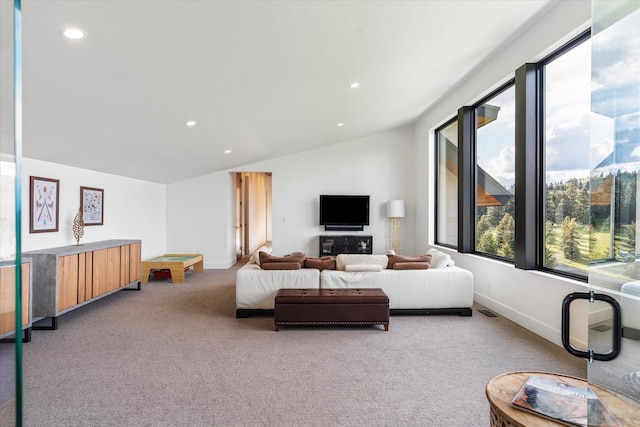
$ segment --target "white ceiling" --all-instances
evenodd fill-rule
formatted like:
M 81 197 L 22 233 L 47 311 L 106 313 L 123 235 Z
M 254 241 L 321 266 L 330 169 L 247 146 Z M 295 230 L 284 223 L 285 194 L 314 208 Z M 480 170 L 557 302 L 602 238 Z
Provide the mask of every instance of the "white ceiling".
M 410 124 L 468 74 L 553 5 L 550 0 L 486 1 L 181 1 L 162 0 L 92 1 L 23 0 L 23 156 L 32 158 L 160 183 L 170 183 L 267 159 L 333 144 Z M 4 25 L 2 36 L 2 109 L 10 107 L 6 66 L 10 46 Z M 69 24 L 82 28 L 88 35 L 81 41 L 66 40 L 60 31 Z M 12 121 L 2 115 L 3 148 Z M 185 127 L 186 120 L 198 121 L 194 128 Z M 356 90 L 348 87 L 354 80 L 362 84 Z M 13 1 L 2 0 L 4 13 Z

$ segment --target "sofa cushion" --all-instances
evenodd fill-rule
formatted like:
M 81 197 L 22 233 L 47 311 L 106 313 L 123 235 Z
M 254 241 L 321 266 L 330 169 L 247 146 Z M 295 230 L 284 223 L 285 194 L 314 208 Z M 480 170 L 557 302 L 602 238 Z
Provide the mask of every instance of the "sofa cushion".
M 382 288 L 389 297 L 390 309 L 420 309 L 466 307 L 472 307 L 474 294 L 473 287 L 473 276 L 471 272 L 454 266 L 440 269 L 429 268 L 428 270 L 402 270 L 388 269 L 375 273 L 356 273 L 332 270 L 327 270 L 320 272 L 321 288 Z M 306 271 L 302 269 L 289 274 Z M 319 270 L 307 270 L 316 272 Z
M 368 265 L 380 265 L 382 270 L 383 269 L 387 268 L 388 260 L 387 255 L 357 254 L 339 254 L 336 258 L 336 266 L 337 270 L 345 271 L 345 266 L 350 264 L 361 265 L 367 264 Z
M 430 263 L 428 262 L 397 262 L 392 266 L 396 270 L 404 270 L 425 269 L 429 269 L 430 267 Z
M 301 264 L 297 262 L 267 262 L 262 265 L 262 270 L 297 270 L 301 268 Z
M 270 248 L 266 246 L 261 246 L 261 247 L 254 251 L 251 255 L 248 262 L 250 264 L 256 264 L 260 265 L 259 252 L 264 252 L 271 253 L 271 248 Z
M 451 259 L 450 255 L 447 254 L 436 249 L 432 248 L 427 251 L 427 254 L 430 254 L 432 257 L 431 264 L 431 268 L 441 268 L 449 266 L 454 266 L 455 262 Z
M 336 261 L 330 255 L 325 257 L 315 258 L 309 257 L 304 259 L 304 268 L 312 268 L 320 270 L 336 270 Z
M 378 272 L 383 270 L 383 268 L 378 264 L 349 264 L 345 265 L 345 271 L 350 272 Z
M 296 253 L 279 257 L 273 256 L 272 254 L 265 252 L 259 252 L 260 266 L 264 269 L 264 264 L 269 263 L 285 263 L 296 262 L 302 266 L 304 264 L 305 254 L 301 253 Z
M 414 256 L 390 255 L 388 255 L 388 268 L 394 269 L 394 264 L 397 263 L 420 262 L 424 262 L 431 263 L 431 254 L 424 254 L 426 255 Z

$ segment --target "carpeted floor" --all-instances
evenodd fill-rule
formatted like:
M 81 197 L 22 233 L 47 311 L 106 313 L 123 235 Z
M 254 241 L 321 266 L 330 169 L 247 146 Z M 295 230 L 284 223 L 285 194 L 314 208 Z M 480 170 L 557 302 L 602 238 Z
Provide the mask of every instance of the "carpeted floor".
M 393 316 L 387 333 L 380 327 L 292 327 L 273 332 L 273 317 L 235 318 L 235 275 L 236 267 L 228 270 L 207 270 L 203 273 L 188 273 L 184 284 L 152 280 L 138 292 L 120 292 L 60 317 L 57 331 L 34 331 L 32 342 L 24 345 L 24 410 L 25 426 L 316 426 L 489 426 L 489 408 L 484 392 L 485 384 L 497 374 L 519 370 L 542 370 L 586 377 L 586 363 L 569 355 L 564 350 L 501 317 L 488 317 L 475 310 L 473 317 L 445 316 Z M 11 425 L 10 410 L 0 411 L 0 425 Z

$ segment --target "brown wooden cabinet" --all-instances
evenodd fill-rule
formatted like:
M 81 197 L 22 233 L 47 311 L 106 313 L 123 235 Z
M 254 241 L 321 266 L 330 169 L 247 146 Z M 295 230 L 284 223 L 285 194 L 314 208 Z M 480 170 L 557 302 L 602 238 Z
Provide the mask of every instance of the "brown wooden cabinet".
M 57 317 L 69 311 L 124 288 L 133 289 L 128 285 L 137 284 L 137 289 L 140 290 L 141 254 L 141 240 L 110 240 L 106 241 L 33 251 L 24 254 L 33 260 L 33 317 L 38 320 L 38 318 L 52 318 L 51 326 L 40 327 L 36 325 L 33 329 L 57 329 Z
M 57 310 L 62 311 L 78 303 L 78 255 L 71 255 L 67 256 L 61 256 L 58 260 L 58 303 Z
M 16 272 L 15 261 L 0 262 L 0 339 L 15 335 L 16 325 Z M 22 319 L 21 325 L 24 332 L 23 341 L 30 341 L 32 323 L 31 298 L 31 274 L 30 261 L 23 260 L 21 273 L 22 291 L 21 303 Z

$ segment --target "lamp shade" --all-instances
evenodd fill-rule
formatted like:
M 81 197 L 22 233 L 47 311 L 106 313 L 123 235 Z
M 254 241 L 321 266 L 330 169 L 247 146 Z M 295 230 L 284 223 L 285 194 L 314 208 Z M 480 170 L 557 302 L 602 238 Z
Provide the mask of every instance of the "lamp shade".
M 392 218 L 401 218 L 405 217 L 405 205 L 404 200 L 392 200 L 387 202 L 387 217 Z

